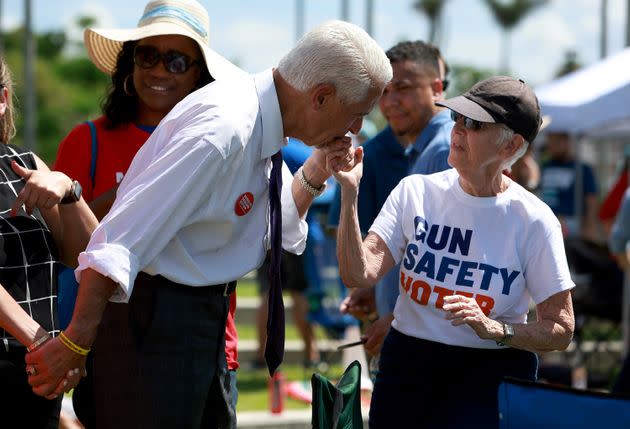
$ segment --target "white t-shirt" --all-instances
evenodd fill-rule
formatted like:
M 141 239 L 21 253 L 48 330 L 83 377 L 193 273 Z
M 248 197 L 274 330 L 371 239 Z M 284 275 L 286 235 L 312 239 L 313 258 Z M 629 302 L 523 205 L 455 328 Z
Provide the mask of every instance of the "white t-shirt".
M 380 236 L 386 243 L 396 263 L 401 263 L 399 287 L 400 293 L 394 312 L 395 319 L 392 326 L 404 334 L 445 344 L 479 348 L 497 348 L 495 341 L 480 339 L 469 325 L 453 326 L 442 309 L 443 297 L 455 293 L 474 297 L 489 318 L 514 323 L 525 323 L 530 297 L 537 304 L 559 292 L 570 289 L 574 286 L 570 276 L 559 222 L 548 207 L 534 195 L 514 182 L 502 193 L 495 197 L 474 197 L 464 192 L 459 184 L 457 171 L 453 169 L 430 175 L 414 175 L 404 178 L 392 192 L 370 230 Z

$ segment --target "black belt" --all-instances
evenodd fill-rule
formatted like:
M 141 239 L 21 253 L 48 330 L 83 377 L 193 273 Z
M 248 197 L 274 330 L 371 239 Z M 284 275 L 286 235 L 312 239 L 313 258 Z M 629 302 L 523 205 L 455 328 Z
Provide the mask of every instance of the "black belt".
M 179 289 L 183 287 L 187 288 L 189 293 L 203 295 L 224 296 L 228 296 L 235 291 L 237 281 L 231 281 L 231 282 L 205 286 L 193 286 L 181 284 L 168 279 L 161 275 L 152 276 L 144 272 L 140 272 L 136 280 L 136 286 L 144 283 L 149 282 L 155 285 L 156 284 L 162 287 L 175 288 Z
M 232 294 L 235 290 L 237 281 L 232 281 L 232 282 L 215 285 L 207 286 L 208 293 L 212 295 L 219 295 L 228 296 Z

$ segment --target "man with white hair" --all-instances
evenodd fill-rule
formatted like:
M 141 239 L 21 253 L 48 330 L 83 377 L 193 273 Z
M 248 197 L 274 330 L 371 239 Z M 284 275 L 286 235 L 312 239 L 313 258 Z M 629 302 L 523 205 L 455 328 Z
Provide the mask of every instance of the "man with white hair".
M 79 258 L 80 289 L 72 322 L 59 338 L 53 339 L 28 356 L 28 366 L 36 368 L 36 375 L 28 378 L 36 393 L 46 396 L 60 392 L 54 389 L 69 369 L 84 366 L 85 355 L 97 338 L 98 323 L 110 324 L 109 334 L 119 337 L 120 349 L 108 368 L 94 368 L 94 372 L 103 371 L 119 386 L 118 401 L 98 405 L 113 413 L 127 412 L 118 427 L 170 428 L 175 427 L 236 427 L 235 415 L 218 387 L 217 368 L 224 364 L 224 329 L 230 294 L 234 289 L 236 280 L 260 265 L 271 247 L 273 261 L 281 241 L 283 249 L 299 254 L 304 248 L 306 235 L 305 212 L 332 172 L 353 166 L 354 155 L 347 132 L 358 133 L 364 116 L 372 110 L 393 72 L 384 51 L 359 26 L 332 20 L 307 33 L 275 68 L 256 75 L 222 79 L 191 94 L 171 110 L 138 153 L 119 188 L 114 205 Z M 267 356 L 270 372 L 274 371 L 283 359 L 284 317 L 278 280 L 272 276 Z M 283 172 L 284 187 L 277 183 L 278 153 L 288 137 L 295 137 L 317 148 L 293 179 L 285 165 Z M 109 317 L 111 306 L 128 302 L 114 319 Z M 281 201 L 282 216 L 276 216 Z

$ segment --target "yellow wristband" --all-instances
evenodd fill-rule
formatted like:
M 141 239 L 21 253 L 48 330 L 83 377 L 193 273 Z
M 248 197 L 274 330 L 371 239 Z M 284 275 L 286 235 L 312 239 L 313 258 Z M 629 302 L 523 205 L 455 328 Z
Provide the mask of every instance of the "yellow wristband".
M 58 337 L 62 344 L 64 344 L 67 348 L 76 353 L 82 356 L 87 356 L 90 350 L 89 348 L 87 349 L 80 346 L 75 343 L 66 336 L 63 331 L 60 331 L 59 335 Z

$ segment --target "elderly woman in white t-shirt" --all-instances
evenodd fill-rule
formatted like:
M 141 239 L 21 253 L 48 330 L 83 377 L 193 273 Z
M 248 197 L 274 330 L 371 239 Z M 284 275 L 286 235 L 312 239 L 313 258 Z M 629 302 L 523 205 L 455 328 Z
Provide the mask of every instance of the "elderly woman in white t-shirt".
M 398 299 L 390 332 L 384 343 L 370 411 L 370 427 L 498 427 L 497 387 L 504 376 L 536 380 L 538 360 L 536 353 L 565 349 L 572 339 L 574 320 L 570 291 L 574 285 L 569 274 L 559 222 L 545 203 L 501 173 L 523 154 L 538 132 L 541 120 L 539 104 L 532 90 L 521 81 L 506 77 L 493 77 L 477 84 L 462 96 L 436 103 L 451 109 L 456 124 L 452 131 L 449 163 L 454 169 L 431 175 L 414 175 L 403 179 L 390 195 L 366 238 L 362 242 L 356 214 L 357 189 L 362 173 L 361 161 L 351 172 L 335 174 L 342 188 L 342 205 L 337 248 L 341 277 L 348 287 L 367 287 L 373 285 L 394 265 L 401 263 Z M 536 321 L 527 323 L 529 300 L 536 302 Z

